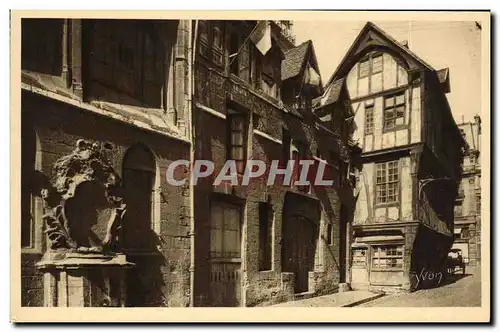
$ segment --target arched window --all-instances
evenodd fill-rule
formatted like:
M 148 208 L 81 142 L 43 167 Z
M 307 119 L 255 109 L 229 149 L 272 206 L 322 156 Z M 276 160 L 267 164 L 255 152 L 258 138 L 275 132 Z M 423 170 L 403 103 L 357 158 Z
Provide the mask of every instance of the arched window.
M 129 148 L 124 158 L 123 167 L 123 174 L 124 196 L 127 209 L 123 222 L 123 248 L 129 251 L 145 251 L 153 249 L 155 245 L 155 237 L 152 229 L 155 205 L 154 200 L 155 196 L 154 193 L 156 174 L 156 163 L 154 155 L 147 147 L 142 144 L 137 144 Z

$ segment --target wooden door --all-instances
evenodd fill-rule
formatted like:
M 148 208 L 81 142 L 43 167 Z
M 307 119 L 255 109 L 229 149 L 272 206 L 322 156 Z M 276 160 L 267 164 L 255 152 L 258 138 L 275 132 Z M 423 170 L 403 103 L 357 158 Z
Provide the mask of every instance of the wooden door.
M 212 306 L 232 307 L 241 306 L 241 211 L 238 205 L 217 202 L 212 204 L 211 209 L 210 250 L 210 302 Z
M 318 231 L 316 224 L 301 216 L 293 216 L 285 219 L 283 233 L 283 272 L 293 272 L 295 277 L 295 293 L 300 293 L 308 291 L 309 271 L 314 271 L 314 263 Z

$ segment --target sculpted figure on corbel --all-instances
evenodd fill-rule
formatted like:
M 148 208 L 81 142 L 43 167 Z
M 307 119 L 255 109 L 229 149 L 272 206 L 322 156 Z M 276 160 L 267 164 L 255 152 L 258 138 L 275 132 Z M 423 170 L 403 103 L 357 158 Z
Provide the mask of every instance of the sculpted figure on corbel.
M 109 144 L 84 140 L 78 140 L 75 149 L 69 154 L 61 158 L 54 163 L 51 181 L 51 187 L 42 190 L 46 213 L 43 218 L 46 226 L 46 231 L 50 250 L 57 251 L 68 251 L 96 253 L 111 252 L 117 252 L 119 248 L 121 223 L 126 211 L 126 207 L 121 192 L 122 188 L 120 179 L 108 160 L 105 151 L 112 149 Z

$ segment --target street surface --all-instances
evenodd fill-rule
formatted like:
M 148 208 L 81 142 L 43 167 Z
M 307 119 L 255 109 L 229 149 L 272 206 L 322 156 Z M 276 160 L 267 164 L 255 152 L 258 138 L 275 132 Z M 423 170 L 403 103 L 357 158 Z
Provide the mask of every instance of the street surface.
M 361 307 L 472 307 L 481 305 L 481 285 L 480 268 L 467 268 L 465 276 L 459 273 L 451 277 L 440 287 L 429 289 L 420 290 L 412 293 L 389 294 L 380 298 L 358 306 Z

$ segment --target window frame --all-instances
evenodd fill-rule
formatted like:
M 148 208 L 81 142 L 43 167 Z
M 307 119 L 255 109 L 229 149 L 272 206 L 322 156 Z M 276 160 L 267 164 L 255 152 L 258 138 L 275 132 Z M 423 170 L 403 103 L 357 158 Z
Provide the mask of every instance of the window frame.
M 381 53 L 374 53 L 366 56 L 359 61 L 358 66 L 358 79 L 361 79 L 375 75 L 383 72 L 384 68 L 383 54 Z M 378 67 L 377 71 L 374 71 L 374 59 L 379 59 L 380 57 L 380 67 Z M 366 72 L 364 68 L 362 73 L 362 65 L 367 65 Z M 371 77 L 370 80 L 371 82 Z
M 375 178 L 375 206 L 399 205 L 400 201 L 400 165 L 399 160 L 394 160 L 378 163 L 375 164 L 375 170 L 374 174 Z M 385 200 L 381 201 L 381 197 L 385 197 Z M 397 171 L 391 174 L 390 170 Z M 390 168 L 390 165 L 395 165 L 395 167 Z M 388 195 L 391 191 L 394 195 Z M 389 197 L 393 197 L 393 199 L 389 201 Z M 383 165 L 383 169 L 379 169 L 379 165 L 381 168 Z M 392 180 L 390 179 L 392 174 Z
M 361 247 L 362 248 L 357 247 L 359 248 L 352 248 L 351 253 L 351 264 L 352 268 L 365 268 L 365 270 L 368 266 L 368 252 L 367 248 Z M 364 261 L 355 258 L 363 256 L 364 260 Z M 355 255 L 355 253 L 363 253 L 363 255 Z
M 370 76 L 374 75 L 375 74 L 382 73 L 384 67 L 383 54 L 375 54 L 371 56 L 370 57 Z M 378 71 L 374 71 L 375 66 L 374 65 L 375 59 L 379 59 L 380 57 L 380 67 Z
M 365 127 L 364 125 L 365 131 L 365 135 L 373 135 L 374 133 L 374 106 L 373 104 L 371 105 L 365 105 Z M 370 123 L 370 126 L 368 126 L 368 123 Z M 367 120 L 370 119 L 370 122 Z M 370 110 L 370 112 L 367 111 Z M 370 118 L 369 116 L 370 113 Z
M 200 20 L 198 29 L 199 35 L 199 42 L 198 53 L 206 60 L 219 67 L 223 68 L 225 61 L 225 32 L 223 24 L 219 21 L 204 20 Z M 216 31 L 219 31 L 220 41 L 219 45 L 215 44 Z M 200 33 L 201 31 L 200 26 L 203 25 L 206 30 L 206 38 L 205 35 Z
M 358 65 L 358 79 L 360 79 L 371 76 L 370 71 L 371 64 L 370 63 L 370 59 L 369 57 L 360 61 Z M 366 73 L 363 73 L 363 76 L 362 73 L 362 65 L 366 65 L 365 64 L 367 65 Z
M 370 262 L 372 271 L 403 271 L 405 266 L 404 261 L 404 244 L 391 243 L 389 244 L 381 244 L 373 245 L 371 248 Z M 382 266 L 380 263 L 381 260 L 386 260 L 386 262 L 393 259 L 400 260 L 400 264 L 393 266 Z M 386 249 L 385 256 L 381 256 L 382 251 L 383 252 L 382 248 Z M 378 253 L 378 257 L 376 257 L 375 253 Z M 388 251 L 392 251 L 389 255 Z M 378 264 L 376 263 L 378 260 Z
M 228 109 L 227 122 L 227 156 L 226 160 L 235 160 L 237 167 L 237 173 L 241 175 L 245 171 L 247 155 L 248 143 L 248 118 L 247 114 L 232 109 Z M 233 142 L 233 134 L 237 133 L 241 135 L 242 142 L 241 144 L 237 144 Z M 238 148 L 242 149 L 242 155 L 241 159 L 234 156 L 233 152 L 233 148 Z M 241 129 L 235 129 L 233 125 L 235 120 L 241 121 Z
M 383 106 L 383 124 L 384 132 L 390 132 L 398 130 L 406 127 L 406 102 L 407 104 L 406 97 L 406 89 L 404 91 L 389 95 L 384 97 L 383 102 L 384 102 Z M 398 116 L 398 108 L 403 107 L 402 116 Z M 387 126 L 387 120 L 395 122 L 392 127 Z M 393 116 L 388 119 L 387 116 L 388 112 L 392 112 Z M 404 97 L 402 102 L 398 102 L 398 97 L 402 97 L 400 96 Z M 398 124 L 397 121 L 400 118 L 402 118 L 402 124 Z M 388 105 L 388 100 L 393 100 L 392 105 Z

